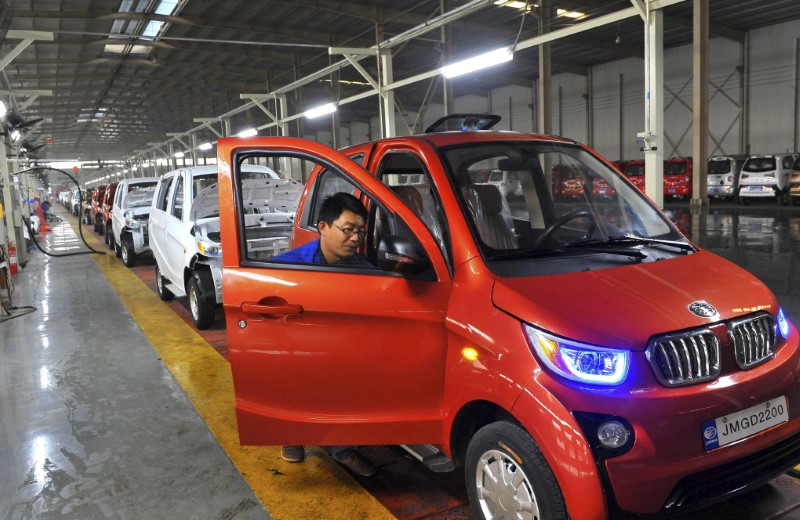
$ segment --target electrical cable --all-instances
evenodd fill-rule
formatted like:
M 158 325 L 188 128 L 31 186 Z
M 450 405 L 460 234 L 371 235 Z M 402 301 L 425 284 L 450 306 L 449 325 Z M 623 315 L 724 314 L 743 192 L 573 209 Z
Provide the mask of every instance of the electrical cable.
M 90 246 L 83 235 L 81 223 L 83 219 L 79 218 L 78 223 L 79 236 L 89 251 L 80 251 L 68 253 L 51 253 L 42 248 L 38 240 L 35 239 L 35 234 L 28 220 L 24 219 L 33 243 L 41 252 L 48 256 L 55 257 L 64 257 L 88 254 L 96 254 L 107 255 L 106 251 L 99 251 Z M 66 175 L 77 187 L 80 201 L 83 202 L 83 193 L 76 179 L 71 175 L 65 171 L 47 166 L 49 167 L 32 167 L 12 173 L 15 175 L 42 171 L 52 170 Z

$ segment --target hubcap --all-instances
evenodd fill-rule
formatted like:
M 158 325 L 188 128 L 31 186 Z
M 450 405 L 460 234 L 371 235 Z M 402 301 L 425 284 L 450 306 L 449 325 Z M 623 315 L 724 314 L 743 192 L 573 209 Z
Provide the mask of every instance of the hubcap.
M 193 286 L 190 286 L 189 293 L 189 298 L 192 315 L 196 320 L 199 315 L 199 305 L 197 295 L 195 290 Z
M 496 450 L 489 450 L 483 454 L 478 463 L 475 476 L 475 482 L 481 510 L 484 518 L 511 518 L 521 520 L 540 520 L 540 512 L 532 486 L 524 472 L 515 461 L 503 452 Z

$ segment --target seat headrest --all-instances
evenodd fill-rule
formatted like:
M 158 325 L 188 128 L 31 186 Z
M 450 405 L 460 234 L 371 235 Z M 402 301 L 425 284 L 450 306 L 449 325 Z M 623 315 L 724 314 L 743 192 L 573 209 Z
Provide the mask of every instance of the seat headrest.
M 500 214 L 502 210 L 502 195 L 497 186 L 489 184 L 477 184 L 471 186 L 471 189 L 477 198 L 483 211 L 488 215 Z
M 392 190 L 416 215 L 421 217 L 424 211 L 424 207 L 421 195 L 417 189 L 412 186 L 393 186 Z

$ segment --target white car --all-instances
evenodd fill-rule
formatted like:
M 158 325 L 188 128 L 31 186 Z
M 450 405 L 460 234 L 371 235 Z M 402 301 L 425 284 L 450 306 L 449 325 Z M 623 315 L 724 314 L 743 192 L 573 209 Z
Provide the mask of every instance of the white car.
M 738 194 L 739 203 L 743 205 L 748 204 L 750 200 L 760 198 L 774 198 L 783 205 L 788 205 L 790 201 L 789 192 L 789 175 L 794 163 L 798 157 L 798 154 L 787 153 L 789 154 L 760 155 L 753 155 L 748 158 L 743 165 L 740 177 L 740 186 Z
M 747 156 L 737 155 L 733 156 L 729 155 L 723 155 L 709 157 L 707 165 L 707 196 L 711 199 L 735 199 L 741 169 Z
M 222 301 L 222 270 L 219 219 L 219 199 L 217 191 L 217 166 L 212 165 L 178 169 L 164 174 L 160 179 L 150 212 L 150 243 L 156 262 L 156 287 L 161 300 L 169 300 L 176 296 L 187 296 L 193 321 L 198 329 L 207 329 L 214 323 L 214 310 Z M 241 197 L 248 209 L 245 225 L 259 231 L 259 240 L 250 242 L 253 253 L 267 258 L 288 249 L 294 215 L 303 187 L 298 181 L 280 178 L 273 170 L 264 166 L 246 165 L 242 169 L 251 176 L 243 181 Z
M 150 208 L 158 180 L 157 177 L 139 178 L 125 179 L 119 182 L 114 198 L 112 210 L 112 233 L 109 238 L 117 256 L 122 258 L 123 263 L 128 267 L 134 267 L 137 256 L 149 252 L 148 221 Z

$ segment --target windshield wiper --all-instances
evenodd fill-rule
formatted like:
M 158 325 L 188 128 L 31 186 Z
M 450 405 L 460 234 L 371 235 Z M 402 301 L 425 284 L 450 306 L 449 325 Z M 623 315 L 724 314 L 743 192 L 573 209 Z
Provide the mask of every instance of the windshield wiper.
M 648 255 L 641 251 L 629 249 L 630 250 L 611 249 L 596 247 L 572 247 L 576 244 L 572 244 L 566 248 L 550 249 L 538 249 L 516 250 L 493 254 L 489 258 L 489 260 L 505 260 L 522 258 L 527 257 L 535 257 L 558 256 L 575 253 L 576 252 L 585 253 L 583 252 L 624 256 L 631 259 L 642 260 L 646 259 Z
M 627 235 L 621 236 L 613 236 L 606 239 L 597 239 L 573 243 L 565 246 L 569 248 L 575 248 L 613 246 L 628 245 L 632 246 L 641 245 L 664 246 L 674 247 L 686 252 L 695 252 L 696 250 L 692 245 L 687 243 L 667 240 Z

